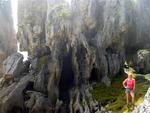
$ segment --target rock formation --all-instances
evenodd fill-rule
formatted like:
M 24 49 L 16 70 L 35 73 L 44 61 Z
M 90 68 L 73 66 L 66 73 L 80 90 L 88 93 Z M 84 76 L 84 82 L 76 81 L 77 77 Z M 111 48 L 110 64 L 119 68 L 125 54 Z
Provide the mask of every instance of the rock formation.
M 137 72 L 142 73 L 144 73 L 145 74 L 150 72 L 150 54 L 149 50 L 145 49 L 141 50 L 140 49 L 137 53 L 137 55 L 135 59 L 136 59 L 136 63 L 138 64 L 135 64 L 136 68 L 135 68 Z
M 126 58 L 128 62 L 132 66 L 136 67 L 137 62 L 135 60 L 137 59 L 135 59 L 139 50 L 143 49 L 147 49 L 149 50 L 150 46 L 149 48 L 150 37 L 149 32 L 150 32 L 148 28 L 150 25 L 149 23 L 150 19 L 149 11 L 148 10 L 150 9 L 149 4 L 150 6 L 150 1 L 144 0 L 135 0 L 134 4 L 132 4 L 128 3 L 128 6 L 131 6 L 128 11 L 129 12 L 131 12 L 129 16 L 127 18 L 130 24 L 128 27 L 128 31 L 127 36 L 125 39 L 126 40 L 125 42 L 126 54 Z M 131 10 L 132 8 L 131 7 L 135 7 L 134 8 L 134 10 Z
M 13 54 L 6 59 L 3 63 L 3 76 L 10 76 L 15 77 L 20 76 L 21 72 L 23 69 L 23 55 L 22 55 L 18 53 L 15 53 Z
M 13 23 L 11 13 L 12 15 L 11 10 L 11 1 L 9 0 L 0 0 L 0 76 L 2 76 L 2 63 L 5 58 L 17 50 L 15 35 L 15 33 L 13 27 Z
M 11 84 L 7 83 L 2 86 L 0 96 L 1 100 L 6 100 L 0 102 L 0 112 L 5 113 L 15 113 L 13 112 L 22 113 L 89 113 L 100 112 L 98 103 L 93 99 L 90 92 L 90 88 L 93 82 L 102 82 L 107 85 L 111 85 L 111 77 L 121 76 L 123 71 L 125 58 L 133 61 L 131 57 L 127 58 L 139 49 L 148 48 L 149 36 L 143 25 L 150 19 L 150 17 L 146 16 L 148 12 L 146 11 L 150 2 L 146 0 L 137 0 L 136 2 L 132 0 L 72 0 L 71 5 L 63 0 L 19 0 L 18 16 L 19 22 L 19 30 L 17 36 L 21 44 L 21 49 L 29 51 L 31 58 L 27 62 L 23 64 L 25 68 L 22 72 L 19 77 L 15 77 Z M 143 42 L 142 37 L 145 37 L 146 43 Z M 145 18 L 143 19 L 139 18 L 141 14 Z M 146 28 L 150 27 L 148 24 Z M 138 48 L 136 51 L 135 48 Z M 9 89 L 13 88 L 13 90 Z
M 47 8 L 47 1 L 45 0 L 19 0 L 18 9 L 19 9 L 18 12 L 18 37 L 20 42 L 21 50 L 27 51 L 31 54 L 32 54 L 34 49 L 38 46 L 39 46 L 44 43 L 45 43 L 45 24 Z

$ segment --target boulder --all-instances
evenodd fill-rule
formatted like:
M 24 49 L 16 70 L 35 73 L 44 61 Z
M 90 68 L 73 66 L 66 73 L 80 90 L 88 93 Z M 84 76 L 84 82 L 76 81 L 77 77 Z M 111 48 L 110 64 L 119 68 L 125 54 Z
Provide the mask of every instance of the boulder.
M 24 92 L 26 89 L 28 85 L 32 80 L 33 82 L 33 80 L 32 76 L 28 75 L 26 76 L 25 76 L 22 78 L 21 79 L 19 82 L 15 82 L 7 87 L 3 87 L 0 91 L 0 113 L 18 113 L 20 111 L 24 109 Z
M 111 80 L 106 76 L 105 75 L 102 79 L 102 83 L 106 84 L 108 86 L 112 85 L 111 84 Z
M 150 51 L 146 49 L 142 49 L 144 50 L 139 50 L 137 53 L 136 66 L 136 71 L 140 73 L 149 73 L 150 71 Z
M 22 55 L 19 53 L 15 53 L 13 54 L 6 59 L 3 63 L 3 77 L 6 78 L 13 77 L 11 78 L 18 77 L 20 75 L 23 68 L 23 55 Z
M 47 67 L 47 65 L 43 65 L 42 69 L 41 70 L 37 76 L 36 75 L 34 87 L 35 90 L 40 92 L 47 93 L 47 87 L 49 75 Z
M 31 98 L 25 102 L 27 108 L 29 108 L 30 113 L 53 113 L 52 110 L 53 110 L 50 105 L 48 98 L 45 98 L 47 97 L 43 94 L 39 92 L 31 91 L 27 91 L 27 93 L 26 91 L 27 95 Z

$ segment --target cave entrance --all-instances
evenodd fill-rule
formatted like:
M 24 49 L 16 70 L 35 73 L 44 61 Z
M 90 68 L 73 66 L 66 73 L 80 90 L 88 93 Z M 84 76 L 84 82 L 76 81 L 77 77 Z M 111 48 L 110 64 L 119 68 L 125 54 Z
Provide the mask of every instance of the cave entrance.
M 91 83 L 98 82 L 100 78 L 99 77 L 99 70 L 97 68 L 93 68 L 90 75 L 89 82 Z
M 68 104 L 70 100 L 69 99 L 69 91 L 73 85 L 74 77 L 74 75 L 72 67 L 72 54 L 71 50 L 69 50 L 69 54 L 63 59 L 63 64 L 62 69 L 61 76 L 59 84 L 59 99 L 63 101 L 64 103 Z
M 23 113 L 24 112 L 23 109 L 22 109 L 18 107 L 15 107 L 15 105 L 12 109 L 7 111 L 9 113 Z

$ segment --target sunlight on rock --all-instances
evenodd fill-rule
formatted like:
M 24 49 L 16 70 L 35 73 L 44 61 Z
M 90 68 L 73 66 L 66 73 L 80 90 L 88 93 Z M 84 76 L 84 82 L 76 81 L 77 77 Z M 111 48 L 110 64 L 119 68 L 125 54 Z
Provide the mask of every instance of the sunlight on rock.
M 18 41 L 17 46 L 17 52 L 23 55 L 24 59 L 22 60 L 24 61 L 28 60 L 28 52 L 26 51 L 20 51 L 20 43 Z
M 14 26 L 15 31 L 17 34 L 18 30 L 18 10 L 17 12 L 18 6 L 18 0 L 11 0 L 12 5 L 11 3 L 12 9 L 12 15 Z M 17 42 L 17 52 L 23 55 L 24 59 L 22 60 L 25 61 L 28 59 L 28 52 L 26 51 L 20 51 L 20 44 L 21 43 Z

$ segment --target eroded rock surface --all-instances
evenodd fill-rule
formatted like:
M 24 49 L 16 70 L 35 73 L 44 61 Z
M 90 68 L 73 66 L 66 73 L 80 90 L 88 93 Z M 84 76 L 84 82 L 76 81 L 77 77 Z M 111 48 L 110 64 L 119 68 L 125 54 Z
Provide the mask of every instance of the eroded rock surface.
M 47 55 L 42 56 L 42 53 L 37 57 L 34 58 L 32 63 L 31 63 L 38 74 L 34 87 L 35 89 L 48 95 L 50 102 L 51 107 L 56 107 L 57 100 L 62 101 L 61 110 L 68 110 L 64 112 L 69 112 L 74 113 L 79 112 L 84 113 L 82 112 L 90 113 L 95 105 L 95 103 L 90 94 L 89 89 L 89 83 L 96 82 L 103 82 L 109 86 L 111 82 L 110 78 L 119 75 L 123 72 L 123 68 L 125 57 L 133 51 L 127 51 L 133 49 L 140 43 L 143 35 L 147 40 L 149 36 L 143 28 L 143 22 L 145 21 L 140 18 L 141 13 L 145 18 L 143 19 L 149 20 L 149 16 L 146 16 L 148 12 L 140 13 L 147 9 L 149 2 L 145 0 L 144 1 L 138 0 L 136 2 L 131 0 L 86 0 L 72 0 L 71 5 L 62 0 L 48 0 L 43 2 L 39 9 L 31 4 L 30 3 L 40 4 L 40 1 L 31 0 L 31 2 L 23 0 L 18 3 L 25 3 L 19 12 L 19 23 L 24 26 L 19 26 L 19 38 L 22 44 L 22 48 L 31 52 L 36 50 L 36 46 L 33 47 L 34 44 L 38 42 L 38 48 L 44 44 L 50 48 L 51 52 Z M 37 35 L 41 39 L 36 42 L 34 39 L 34 28 L 38 28 L 36 27 L 39 26 L 40 30 L 36 29 L 35 31 L 44 31 L 38 33 L 43 35 Z M 47 73 L 44 74 L 43 66 L 48 69 Z M 142 42 L 139 48 L 146 47 Z M 27 9 L 32 15 L 25 12 Z M 43 18 L 35 18 L 40 15 Z M 44 9 L 37 13 L 40 8 Z M 25 19 L 23 15 L 28 15 Z M 44 83 L 45 79 L 47 84 Z M 137 18 L 141 20 L 139 22 Z M 45 41 L 43 44 L 43 39 Z M 33 18 L 36 20 L 32 20 Z
M 23 72 L 23 55 L 22 55 L 19 53 L 15 53 L 13 54 L 6 59 L 3 63 L 3 77 L 6 78 L 8 77 L 6 76 L 12 76 L 12 78 L 15 77 L 20 76 L 21 72 L 22 70 Z
M 33 54 L 34 51 L 33 50 L 37 47 L 44 43 L 45 43 L 45 24 L 47 8 L 47 0 L 19 0 L 18 7 L 18 27 L 19 25 L 18 32 L 18 36 L 17 36 L 21 45 L 21 50 L 23 50 L 27 51 L 31 54 Z
M 34 78 L 28 84 L 24 84 L 20 91 L 24 93 L 20 96 L 24 107 L 19 106 L 12 101 L 15 105 L 9 110 L 7 103 L 0 109 L 4 109 L 5 113 L 9 113 L 16 109 L 16 112 L 23 113 L 24 108 L 27 113 L 89 113 L 100 112 L 100 108 L 97 102 L 93 98 L 90 92 L 91 84 L 97 82 L 102 82 L 107 85 L 111 85 L 111 77 L 121 76 L 123 71 L 125 58 L 133 52 L 138 52 L 134 48 L 138 46 L 138 48 L 148 48 L 149 34 L 147 34 L 143 26 L 150 19 L 147 11 L 144 10 L 149 9 L 149 1 L 143 0 L 137 0 L 136 2 L 132 0 L 72 0 L 71 5 L 62 0 L 20 0 L 18 12 L 19 25 L 18 38 L 21 44 L 21 49 L 29 51 L 31 56 L 30 65 L 27 70 L 29 70 L 27 73 L 21 72 L 20 82 L 24 78 L 29 77 Z M 144 35 L 147 43 L 143 43 L 141 39 Z M 4 86 L 5 90 L 9 90 L 10 84 Z M 12 84 L 19 84 L 19 81 L 12 81 Z M 145 18 L 140 19 L 140 14 Z M 147 28 L 150 26 L 147 23 Z M 23 95 L 24 101 L 22 98 Z
M 139 50 L 137 54 L 136 64 L 137 62 L 136 67 L 137 72 L 142 73 L 149 73 L 150 71 L 150 51 L 146 49 L 142 49 L 144 50 Z
M 2 64 L 4 59 L 11 54 L 17 50 L 17 46 L 15 36 L 15 32 L 13 26 L 12 16 L 10 15 L 12 15 L 11 8 L 11 0 L 0 0 L 0 78 L 2 75 Z
M 16 51 L 17 47 L 16 46 L 15 31 L 14 32 L 13 24 L 11 8 L 11 1 L 9 0 L 0 0 L 0 27 L 1 25 L 0 34 L 0 53 L 4 53 L 5 57 L 9 55 L 15 51 Z

